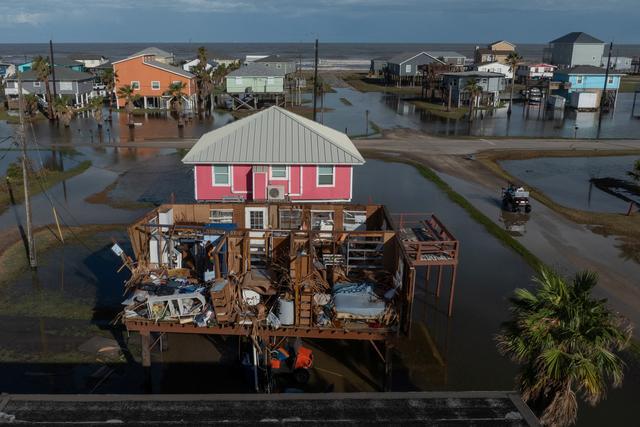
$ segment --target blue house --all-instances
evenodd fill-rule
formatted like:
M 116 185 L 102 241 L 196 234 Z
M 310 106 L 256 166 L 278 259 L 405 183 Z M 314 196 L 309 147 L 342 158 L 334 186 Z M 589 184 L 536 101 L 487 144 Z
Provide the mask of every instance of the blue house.
M 68 68 L 74 71 L 81 72 L 85 72 L 85 68 L 83 63 L 66 58 L 55 58 L 55 67 L 63 67 Z M 17 66 L 19 72 L 24 72 L 28 71 L 32 69 L 33 60 L 22 63 Z
M 563 96 L 569 101 L 569 105 L 580 110 L 593 110 L 598 109 L 605 87 L 605 79 L 606 81 L 606 98 L 607 102 L 615 103 L 620 85 L 622 74 L 614 70 L 609 70 L 608 76 L 605 68 L 598 67 L 587 65 L 579 65 L 574 67 L 563 69 L 559 69 L 554 72 L 554 81 L 562 82 L 557 94 Z

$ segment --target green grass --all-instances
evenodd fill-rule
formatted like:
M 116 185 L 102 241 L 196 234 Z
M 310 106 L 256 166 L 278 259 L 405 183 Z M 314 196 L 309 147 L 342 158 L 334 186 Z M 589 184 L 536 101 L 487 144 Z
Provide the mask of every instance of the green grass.
M 86 171 L 91 165 L 91 161 L 86 160 L 74 167 L 64 171 L 59 171 L 46 169 L 37 171 L 38 179 L 31 174 L 29 184 L 29 189 L 32 196 L 39 194 L 44 191 L 65 180 L 69 179 Z M 4 177 L 0 183 L 0 212 L 5 210 L 11 205 L 11 195 L 8 188 L 11 188 L 15 203 L 21 203 L 24 199 L 24 192 L 21 174 L 20 176 Z
M 19 124 L 19 116 L 17 115 L 17 111 L 15 115 L 10 114 L 4 107 L 0 107 L 0 121 L 5 121 L 10 124 Z M 46 117 L 42 113 L 38 112 L 35 116 L 27 119 L 33 121 L 37 121 Z
M 413 100 L 409 101 L 417 107 L 425 110 L 437 116 L 445 118 L 459 119 L 463 117 L 467 113 L 467 109 L 463 107 L 458 108 L 456 107 L 452 107 L 451 111 L 447 111 L 447 107 L 439 104 L 435 104 L 424 101 L 418 100 Z

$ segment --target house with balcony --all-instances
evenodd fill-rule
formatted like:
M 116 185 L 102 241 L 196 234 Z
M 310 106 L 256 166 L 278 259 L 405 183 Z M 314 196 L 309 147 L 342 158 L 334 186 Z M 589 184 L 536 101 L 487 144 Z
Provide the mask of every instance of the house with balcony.
M 256 200 L 313 202 L 318 201 L 345 202 L 351 200 L 353 192 L 353 167 L 362 165 L 365 161 L 352 142 L 345 134 L 276 106 L 267 109 L 204 134 L 181 161 L 194 167 L 194 197 L 196 201 L 237 201 Z
M 523 64 L 519 64 L 516 69 L 516 79 L 522 82 L 526 82 L 528 80 L 549 80 L 553 78 L 554 71 L 558 68 L 554 65 L 543 63 L 525 63 Z
M 149 108 L 168 109 L 170 98 L 166 93 L 172 84 L 180 82 L 184 84 L 184 91 L 183 107 L 187 110 L 195 108 L 196 98 L 196 77 L 191 73 L 168 63 L 171 54 L 156 48 L 147 48 L 128 57 L 111 63 L 117 77 L 116 89 L 127 84 L 133 87 L 135 94 L 139 96 L 140 107 Z M 124 107 L 126 102 L 124 98 L 117 98 L 118 109 Z
M 504 40 L 500 40 L 489 44 L 486 48 L 475 47 L 474 60 L 476 64 L 496 62 L 506 64 L 508 56 L 512 53 L 516 52 L 516 45 Z
M 608 75 L 606 69 L 598 67 L 586 65 L 571 67 L 572 68 L 558 69 L 554 74 L 554 81 L 560 82 L 560 89 L 555 93 L 566 98 L 569 106 L 581 110 L 597 110 L 603 101 L 601 97 L 605 96 L 604 104 L 614 105 L 615 103 L 623 74 L 614 70 L 609 70 Z
M 55 93 L 59 96 L 68 96 L 76 106 L 84 107 L 88 104 L 95 81 L 95 76 L 88 73 L 75 71 L 69 68 L 63 67 L 56 67 L 55 84 Z M 46 86 L 39 79 L 34 70 L 29 70 L 20 74 L 22 85 L 23 94 L 35 94 L 44 104 L 46 95 Z M 16 74 L 6 78 L 5 87 L 5 93 L 6 94 L 10 108 L 17 108 L 18 104 L 18 83 Z M 54 84 L 53 75 L 49 74 L 49 83 L 52 94 L 54 91 Z
M 603 41 L 583 32 L 571 32 L 550 42 L 548 46 L 544 51 L 543 60 L 561 68 L 569 68 L 577 66 L 587 66 L 600 67 L 605 45 Z
M 291 71 L 286 67 L 277 67 L 270 63 L 251 62 L 243 65 L 230 73 L 225 77 L 226 85 L 226 91 L 231 97 L 232 109 L 243 108 L 254 109 L 258 108 L 258 103 L 272 102 L 276 105 L 280 105 L 285 99 L 285 92 L 287 80 Z
M 442 87 L 443 91 L 451 90 L 452 103 L 458 107 L 464 104 L 468 104 L 471 97 L 467 89 L 467 85 L 471 82 L 475 82 L 482 90 L 481 94 L 476 100 L 479 105 L 498 106 L 500 101 L 500 92 L 504 90 L 506 85 L 505 80 L 505 76 L 501 73 L 497 73 L 477 71 L 467 71 L 463 72 L 442 73 Z
M 482 72 L 496 73 L 501 74 L 509 81 L 513 78 L 513 73 L 510 66 L 496 61 L 497 62 L 491 62 L 478 64 L 474 66 L 475 70 Z
M 420 83 L 423 72 L 420 67 L 428 65 L 439 65 L 446 66 L 445 62 L 433 56 L 426 52 L 422 51 L 420 52 L 408 52 L 399 54 L 391 58 L 387 62 L 385 71 L 387 81 L 398 85 L 409 84 L 415 85 Z

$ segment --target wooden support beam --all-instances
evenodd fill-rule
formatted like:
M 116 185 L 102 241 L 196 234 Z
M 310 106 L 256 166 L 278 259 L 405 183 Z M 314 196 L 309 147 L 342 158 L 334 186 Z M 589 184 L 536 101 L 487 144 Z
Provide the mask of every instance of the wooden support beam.
M 450 292 L 448 308 L 448 316 L 451 317 L 452 315 L 453 304 L 454 298 L 455 285 L 457 273 L 457 266 L 453 266 L 451 284 L 450 288 Z
M 384 387 L 384 391 L 387 392 L 391 391 L 392 385 L 392 354 L 393 346 L 389 341 L 385 341 L 385 372 Z
M 141 352 L 142 366 L 146 368 L 151 367 L 150 342 L 150 331 L 140 331 L 141 345 Z
M 438 276 L 437 280 L 436 297 L 438 298 L 440 297 L 440 293 L 442 280 L 442 265 L 438 265 Z

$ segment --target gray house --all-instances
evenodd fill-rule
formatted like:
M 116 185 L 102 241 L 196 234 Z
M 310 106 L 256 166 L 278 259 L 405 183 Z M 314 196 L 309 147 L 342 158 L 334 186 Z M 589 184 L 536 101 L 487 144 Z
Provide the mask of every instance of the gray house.
M 604 42 L 584 32 L 573 32 L 565 35 L 550 42 L 544 53 L 545 62 L 548 62 L 561 68 L 568 68 L 580 65 L 589 65 L 599 67 L 603 56 L 605 44 Z
M 286 74 L 292 73 L 296 71 L 296 65 L 295 61 L 281 57 L 280 55 L 271 55 L 256 60 L 252 63 L 263 64 L 268 67 L 273 67 L 278 69 L 282 68 Z
M 418 67 L 422 65 L 435 64 L 445 65 L 445 62 L 438 59 L 425 52 L 421 52 L 405 53 L 397 55 L 387 61 L 387 65 L 386 70 L 389 80 L 395 82 L 400 85 L 404 82 L 409 82 L 415 84 L 422 74 Z
M 458 52 L 450 51 L 428 51 L 427 54 L 453 67 L 458 68 L 461 72 L 464 67 L 466 59 L 466 57 Z
M 505 89 L 505 78 L 503 74 L 498 73 L 473 71 L 460 72 L 446 73 L 442 74 L 443 78 L 442 84 L 444 94 L 451 88 L 452 104 L 456 105 L 459 107 L 463 104 L 468 102 L 470 98 L 466 87 L 470 81 L 475 81 L 477 85 L 482 88 L 482 94 L 478 100 L 480 104 L 486 105 L 497 106 L 500 100 L 500 92 Z
M 94 86 L 95 76 L 89 73 L 74 71 L 65 67 L 55 67 L 55 87 L 57 96 L 68 96 L 78 105 L 83 106 L 87 105 L 89 98 Z M 45 87 L 38 79 L 36 73 L 32 70 L 20 73 L 22 84 L 23 94 L 35 94 L 44 100 L 46 92 Z M 18 99 L 18 87 L 17 76 L 14 75 L 7 79 L 5 86 L 5 93 L 8 99 L 11 104 Z M 49 75 L 49 83 L 52 94 L 53 92 L 53 76 Z

